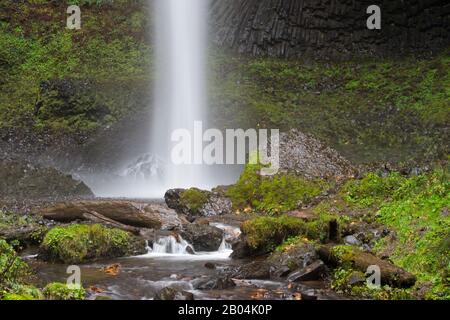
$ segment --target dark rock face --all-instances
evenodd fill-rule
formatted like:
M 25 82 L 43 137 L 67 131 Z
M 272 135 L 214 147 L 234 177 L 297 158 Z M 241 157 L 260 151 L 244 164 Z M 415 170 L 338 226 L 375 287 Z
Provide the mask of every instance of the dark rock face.
M 184 225 L 184 229 L 179 234 L 188 242 L 193 245 L 195 251 L 203 251 L 210 252 L 218 250 L 222 242 L 224 236 L 224 232 L 220 229 L 212 226 L 200 224 L 188 224 Z
M 320 58 L 344 57 L 361 54 L 373 54 L 381 56 L 414 52 L 429 53 L 443 48 L 448 45 L 450 38 L 450 19 L 448 14 L 450 6 L 446 0 L 436 0 L 422 1 L 418 0 L 400 1 L 381 0 L 375 3 L 365 0 L 343 0 L 339 1 L 317 0 L 213 0 L 211 10 L 212 39 L 219 46 L 240 53 L 257 56 L 296 57 L 310 56 Z M 381 30 L 368 30 L 366 23 L 369 16 L 366 11 L 371 4 L 378 4 L 381 9 L 382 21 Z
M 64 174 L 56 169 L 33 165 L 29 163 L 18 161 L 2 161 L 0 164 L 0 198 L 25 199 L 62 199 L 74 197 L 81 198 L 89 198 L 94 196 L 91 190 L 82 182 L 74 179 L 72 176 Z

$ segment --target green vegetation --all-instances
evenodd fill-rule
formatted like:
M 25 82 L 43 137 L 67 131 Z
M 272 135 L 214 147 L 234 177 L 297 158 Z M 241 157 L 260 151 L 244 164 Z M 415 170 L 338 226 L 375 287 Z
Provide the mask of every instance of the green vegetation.
M 0 82 L 0 129 L 32 127 L 36 130 L 47 130 L 69 132 L 90 131 L 113 123 L 129 113 L 147 105 L 151 51 L 144 32 L 147 21 L 144 2 L 115 1 L 109 4 L 105 1 L 71 1 L 89 5 L 83 7 L 82 30 L 69 30 L 65 28 L 65 22 L 67 3 L 51 1 L 15 2 L 0 0 L 0 71 L 2 75 Z
M 38 289 L 28 284 L 27 281 L 30 274 L 30 270 L 27 264 L 19 257 L 17 255 L 12 246 L 0 238 L 0 300 L 28 300 L 39 299 L 43 296 Z
M 86 295 L 86 291 L 83 287 L 75 288 L 77 287 L 71 288 L 67 284 L 59 283 L 50 283 L 43 289 L 43 293 L 46 299 L 51 300 L 84 300 Z
M 406 289 L 393 288 L 387 285 L 380 287 L 382 288 L 371 287 L 366 284 L 366 276 L 363 272 L 356 271 L 350 268 L 343 267 L 343 268 L 334 269 L 332 277 L 332 288 L 338 292 L 348 295 L 364 299 L 387 300 L 410 300 L 414 298 L 411 294 L 411 291 Z
M 263 176 L 259 175 L 260 165 L 247 165 L 238 182 L 227 190 L 227 194 L 231 199 L 236 209 L 244 209 L 249 207 L 254 210 L 272 214 L 282 213 L 299 207 L 304 204 L 308 204 L 313 198 L 329 187 L 328 183 L 321 181 L 310 181 L 293 174 L 280 174 L 272 176 Z
M 306 237 L 310 236 L 307 224 L 300 219 L 293 217 L 283 215 L 278 217 L 259 217 L 245 222 L 241 225 L 241 229 L 247 240 L 247 244 L 253 249 L 263 252 L 270 252 L 274 250 L 286 240 L 299 235 L 303 235 Z
M 449 173 L 448 168 L 437 168 L 432 172 L 406 178 L 394 172 L 384 179 L 371 174 L 359 181 L 350 181 L 344 188 L 346 198 L 349 203 L 358 206 L 367 206 L 377 211 L 375 220 L 395 231 L 395 237 L 389 237 L 381 239 L 376 246 L 377 251 L 387 253 L 395 264 L 416 275 L 418 279 L 415 289 L 427 288 L 425 297 L 429 299 L 450 299 L 449 277 L 450 273 L 450 243 L 449 239 L 450 219 L 448 212 L 450 204 Z
M 207 203 L 209 197 L 207 192 L 200 190 L 196 188 L 192 188 L 182 192 L 180 196 L 180 203 L 187 208 L 188 208 L 189 212 L 194 215 L 198 214 L 199 210 Z
M 67 263 L 81 263 L 102 258 L 123 256 L 130 252 L 131 246 L 131 236 L 127 233 L 121 230 L 107 228 L 100 225 L 71 225 L 63 227 L 56 227 L 50 230 L 46 235 L 41 245 L 41 250 L 43 257 L 49 260 Z
M 341 151 L 348 158 L 356 162 L 389 161 L 394 163 L 445 157 L 449 149 L 445 131 L 450 120 L 450 59 L 448 50 L 433 58 L 421 60 L 416 58 L 363 60 L 353 60 L 345 62 L 315 62 L 262 58 L 258 59 L 236 58 L 214 52 L 211 67 L 217 76 L 210 80 L 214 119 L 219 119 L 217 125 L 227 127 L 254 127 L 287 129 L 299 128 Z

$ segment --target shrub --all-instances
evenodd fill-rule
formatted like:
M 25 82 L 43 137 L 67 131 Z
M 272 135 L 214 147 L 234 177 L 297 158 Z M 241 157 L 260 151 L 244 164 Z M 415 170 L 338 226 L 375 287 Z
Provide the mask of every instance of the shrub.
M 107 228 L 97 224 L 95 225 L 73 225 L 53 228 L 47 233 L 41 245 L 41 255 L 44 259 L 68 263 L 80 263 L 101 258 L 122 256 L 127 254 L 131 248 L 131 237 L 127 232 L 120 230 Z

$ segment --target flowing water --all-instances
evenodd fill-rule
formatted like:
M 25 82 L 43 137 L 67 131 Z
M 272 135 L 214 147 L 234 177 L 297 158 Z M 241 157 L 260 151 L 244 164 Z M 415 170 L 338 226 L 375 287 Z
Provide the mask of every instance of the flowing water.
M 207 277 L 213 279 L 220 277 L 224 269 L 237 267 L 247 262 L 243 260 L 234 260 L 229 258 L 232 252 L 229 241 L 238 236 L 241 230 L 222 224 L 214 224 L 225 231 L 225 236 L 221 245 L 216 252 L 197 252 L 190 254 L 186 249 L 191 245 L 183 239 L 170 236 L 161 238 L 148 248 L 148 253 L 144 255 L 103 261 L 81 265 L 81 279 L 84 287 L 93 289 L 98 292 L 91 295 L 89 299 L 94 299 L 98 296 L 106 296 L 113 299 L 128 300 L 152 300 L 161 289 L 169 287 L 193 293 L 196 300 L 209 299 L 293 299 L 293 293 L 288 283 L 264 280 L 234 280 L 237 286 L 225 289 L 199 290 L 195 283 Z M 67 265 L 45 263 L 37 260 L 35 255 L 25 253 L 24 257 L 37 272 L 36 284 L 42 286 L 50 282 L 65 282 L 68 276 L 66 273 Z M 115 275 L 106 274 L 102 269 L 113 264 L 120 264 L 119 272 Z M 302 288 L 313 293 L 323 288 L 323 282 L 316 282 Z M 326 293 L 321 293 L 318 297 L 324 299 L 337 297 Z M 212 269 L 206 267 L 206 263 L 214 264 L 216 268 Z

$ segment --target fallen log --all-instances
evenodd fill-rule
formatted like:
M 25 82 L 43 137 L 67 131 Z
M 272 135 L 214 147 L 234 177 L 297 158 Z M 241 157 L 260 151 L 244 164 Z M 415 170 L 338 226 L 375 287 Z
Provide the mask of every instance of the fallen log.
M 368 270 L 369 266 L 379 266 L 381 273 L 381 284 L 401 288 L 407 288 L 413 286 L 416 281 L 416 277 L 412 274 L 401 268 L 385 260 L 383 260 L 370 253 L 364 252 L 355 247 L 349 246 L 341 246 L 323 245 L 317 251 L 319 257 L 327 264 L 332 267 L 349 266 L 364 273 Z

